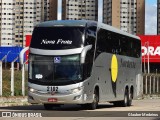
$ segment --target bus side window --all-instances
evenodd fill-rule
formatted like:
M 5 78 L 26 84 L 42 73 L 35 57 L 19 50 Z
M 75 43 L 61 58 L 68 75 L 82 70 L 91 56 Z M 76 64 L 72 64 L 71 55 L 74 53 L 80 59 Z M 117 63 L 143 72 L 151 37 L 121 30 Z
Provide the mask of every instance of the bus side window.
M 113 51 L 112 47 L 112 43 L 111 32 L 108 31 L 101 28 L 98 32 L 97 36 L 97 40 L 96 53 L 96 57 L 103 52 L 112 53 Z

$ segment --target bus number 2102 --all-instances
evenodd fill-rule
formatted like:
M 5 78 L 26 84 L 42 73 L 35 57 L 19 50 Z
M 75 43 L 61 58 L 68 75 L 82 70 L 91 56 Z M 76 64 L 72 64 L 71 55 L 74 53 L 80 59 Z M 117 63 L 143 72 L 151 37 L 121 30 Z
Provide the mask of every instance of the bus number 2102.
M 51 91 L 58 92 L 58 87 L 52 86 L 47 86 L 47 91 L 50 91 L 53 92 Z

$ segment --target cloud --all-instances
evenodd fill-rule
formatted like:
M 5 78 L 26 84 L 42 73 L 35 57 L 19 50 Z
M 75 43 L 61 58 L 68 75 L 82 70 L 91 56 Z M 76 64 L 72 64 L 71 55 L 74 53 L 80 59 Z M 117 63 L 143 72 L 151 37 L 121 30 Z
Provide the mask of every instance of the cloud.
M 148 35 L 156 35 L 157 33 L 157 5 L 155 4 L 149 4 L 151 5 L 147 4 L 145 10 L 146 8 L 145 13 L 145 34 Z

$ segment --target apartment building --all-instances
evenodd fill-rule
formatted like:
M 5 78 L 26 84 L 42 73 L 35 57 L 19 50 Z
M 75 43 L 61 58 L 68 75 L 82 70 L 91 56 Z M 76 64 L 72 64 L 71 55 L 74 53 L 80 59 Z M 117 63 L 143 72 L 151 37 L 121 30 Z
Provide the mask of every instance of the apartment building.
M 136 35 L 143 35 L 145 31 L 145 0 L 103 0 L 103 22 L 110 25 L 122 30 L 129 33 Z
M 0 34 L 1 32 L 0 37 L 1 37 L 0 40 L 1 40 L 0 45 L 13 45 L 15 41 L 15 31 L 14 33 L 15 27 L 14 28 L 15 24 L 15 16 L 14 18 L 15 14 L 14 10 L 15 8 L 15 0 L 1 0 L 0 3 L 0 17 L 1 15 L 0 24 L 1 29 L 0 32 L 1 30 Z
M 88 20 L 93 20 L 97 21 L 98 19 L 98 0 L 62 0 L 62 18 L 63 20 L 67 19 L 74 20 L 79 20 L 83 19 Z
M 57 19 L 57 1 L 59 0 L 0 0 L 0 15 L 1 13 L 0 20 L 0 44 L 2 46 L 25 46 L 25 39 L 26 35 L 31 35 L 35 26 L 41 22 L 48 20 L 53 20 Z

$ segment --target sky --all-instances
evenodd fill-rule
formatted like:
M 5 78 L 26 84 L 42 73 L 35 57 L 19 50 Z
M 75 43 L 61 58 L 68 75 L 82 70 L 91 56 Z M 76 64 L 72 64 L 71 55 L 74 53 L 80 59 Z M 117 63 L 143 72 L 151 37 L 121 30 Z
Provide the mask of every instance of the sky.
M 157 33 L 157 0 L 146 0 L 145 13 L 145 34 L 148 35 L 156 35 Z
M 145 0 L 145 34 L 148 35 L 156 35 L 157 33 L 157 0 Z M 99 0 L 99 10 L 98 17 L 98 21 L 102 22 L 102 0 Z M 59 3 L 58 4 L 59 8 L 58 6 L 58 19 L 61 20 L 61 13 L 60 15 L 61 11 L 60 7 L 61 5 L 61 0 L 58 0 Z

